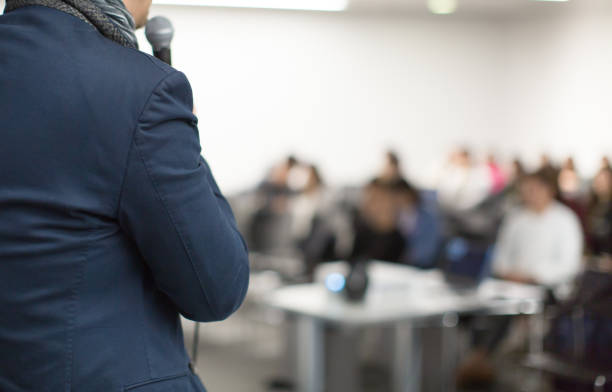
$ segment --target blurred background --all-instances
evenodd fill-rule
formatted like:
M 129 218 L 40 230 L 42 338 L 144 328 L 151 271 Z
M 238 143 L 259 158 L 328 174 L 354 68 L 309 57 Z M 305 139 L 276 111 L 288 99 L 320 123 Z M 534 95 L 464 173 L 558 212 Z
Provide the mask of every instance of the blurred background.
M 226 322 L 198 325 L 184 319 L 187 348 L 205 385 L 212 392 L 527 391 L 612 391 L 612 169 L 607 157 L 612 154 L 612 1 L 603 0 L 155 0 L 151 16 L 164 15 L 177 29 L 172 44 L 173 65 L 187 75 L 192 84 L 203 152 L 229 201 L 251 252 L 251 284 L 244 306 Z M 152 52 L 142 30 L 138 32 L 141 51 Z
M 612 323 L 608 320 L 610 295 L 606 260 L 612 249 L 612 178 L 606 156 L 612 153 L 612 22 L 612 3 L 606 0 L 543 1 L 521 0 L 312 0 L 205 2 L 167 0 L 154 5 L 152 15 L 166 15 L 177 28 L 172 48 L 174 65 L 189 76 L 193 88 L 204 156 L 209 160 L 223 191 L 229 195 L 240 227 L 251 249 L 252 275 L 249 296 L 241 311 L 223 324 L 198 326 L 197 368 L 212 391 L 491 391 L 604 390 L 612 361 Z M 396 264 L 368 263 L 364 268 L 370 286 L 351 300 L 346 287 L 352 272 L 366 260 L 382 260 Z M 553 193 L 549 211 L 563 204 L 565 211 L 542 213 L 532 199 L 543 185 Z M 538 293 L 491 286 L 493 277 L 543 290 Z M 187 345 L 192 350 L 194 326 L 186 321 Z M 456 290 L 456 278 L 467 280 L 467 288 Z M 141 50 L 150 51 L 141 31 Z
M 165 15 L 175 23 L 176 33 L 173 45 L 173 64 L 187 74 L 193 86 L 204 152 L 214 166 L 220 184 L 227 193 L 254 186 L 261 175 L 279 157 L 292 153 L 318 164 L 332 184 L 360 183 L 374 175 L 381 154 L 391 146 L 402 153 L 404 168 L 421 186 L 433 186 L 437 166 L 457 144 L 469 146 L 479 153 L 494 152 L 505 160 L 518 155 L 530 165 L 536 165 L 543 151 L 560 160 L 572 154 L 582 174 L 593 175 L 598 166 L 598 157 L 607 152 L 612 142 L 607 104 L 612 94 L 611 4 L 604 0 L 553 2 L 525 0 L 460 0 L 451 15 L 435 15 L 429 10 L 427 0 L 351 0 L 344 11 L 330 12 L 172 6 L 155 6 L 151 15 Z M 150 50 L 141 31 L 141 49 Z M 300 6 L 312 2 L 287 0 Z M 319 6 L 339 2 L 319 0 Z

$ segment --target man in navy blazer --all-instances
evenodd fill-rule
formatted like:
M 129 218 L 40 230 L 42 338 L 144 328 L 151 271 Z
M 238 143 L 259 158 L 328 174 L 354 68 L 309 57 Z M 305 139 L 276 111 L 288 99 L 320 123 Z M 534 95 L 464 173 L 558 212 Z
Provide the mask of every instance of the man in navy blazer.
M 90 0 L 59 0 L 35 2 L 7 0 L 5 14 L 0 17 L 0 392 L 118 392 L 205 391 L 192 371 L 185 351 L 179 313 L 194 321 L 216 321 L 225 319 L 239 307 L 247 291 L 249 271 L 247 251 L 228 204 L 221 194 L 201 151 L 189 83 L 183 74 L 134 48 L 133 38 L 117 16 L 137 26 L 145 21 L 150 0 L 124 0 L 132 15 L 127 15 L 120 0 L 111 6 L 122 11 L 115 15 Z

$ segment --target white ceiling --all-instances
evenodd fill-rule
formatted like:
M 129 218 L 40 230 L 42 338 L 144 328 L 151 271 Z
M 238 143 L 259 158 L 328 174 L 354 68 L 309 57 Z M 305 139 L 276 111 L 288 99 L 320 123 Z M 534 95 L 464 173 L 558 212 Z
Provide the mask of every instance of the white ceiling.
M 550 10 L 563 9 L 569 9 L 573 7 L 579 2 L 586 2 L 606 4 L 612 3 L 610 0 L 571 0 L 567 2 L 537 1 L 535 0 L 459 0 L 459 6 L 456 14 L 465 14 L 506 15 L 512 15 Z M 357 10 L 386 12 L 390 11 L 415 13 L 428 12 L 427 5 L 427 0 L 350 0 L 350 9 Z

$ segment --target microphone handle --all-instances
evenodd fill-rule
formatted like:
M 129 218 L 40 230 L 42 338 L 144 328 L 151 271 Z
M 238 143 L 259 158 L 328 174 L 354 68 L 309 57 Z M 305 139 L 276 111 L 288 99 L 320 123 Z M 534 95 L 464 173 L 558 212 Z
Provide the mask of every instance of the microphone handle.
M 159 50 L 154 50 L 154 53 L 153 53 L 155 57 L 169 65 L 172 65 L 171 56 L 171 50 L 168 46 L 168 48 L 162 48 Z

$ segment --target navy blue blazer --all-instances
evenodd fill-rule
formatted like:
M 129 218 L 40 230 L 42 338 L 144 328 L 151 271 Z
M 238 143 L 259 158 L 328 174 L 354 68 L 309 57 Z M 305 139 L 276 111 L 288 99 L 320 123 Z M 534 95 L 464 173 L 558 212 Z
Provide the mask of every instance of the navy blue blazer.
M 249 272 L 247 251 L 226 200 L 222 196 L 201 151 L 189 83 L 183 74 L 139 51 L 120 46 L 99 34 L 93 27 L 72 16 L 50 8 L 31 5 L 0 16 L 0 391 L 5 392 L 205 391 L 191 371 L 184 346 L 179 314 L 197 321 L 220 321 L 236 311 L 246 294 Z

